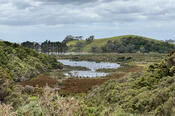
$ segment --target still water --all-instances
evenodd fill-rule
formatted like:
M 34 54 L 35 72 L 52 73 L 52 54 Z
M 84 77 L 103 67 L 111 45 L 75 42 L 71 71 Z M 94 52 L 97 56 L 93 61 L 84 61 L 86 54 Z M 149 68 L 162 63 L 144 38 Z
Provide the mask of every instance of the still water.
M 57 60 L 60 62 L 64 64 L 64 65 L 75 66 L 75 67 L 78 66 L 85 67 L 91 70 L 85 71 L 77 70 L 73 70 L 68 73 L 64 74 L 67 76 L 83 77 L 91 77 L 89 78 L 98 77 L 105 76 L 109 74 L 109 73 L 100 72 L 96 72 L 96 70 L 101 69 L 115 69 L 120 67 L 120 65 L 116 63 L 100 62 L 100 63 L 85 61 L 79 61 L 63 60 Z

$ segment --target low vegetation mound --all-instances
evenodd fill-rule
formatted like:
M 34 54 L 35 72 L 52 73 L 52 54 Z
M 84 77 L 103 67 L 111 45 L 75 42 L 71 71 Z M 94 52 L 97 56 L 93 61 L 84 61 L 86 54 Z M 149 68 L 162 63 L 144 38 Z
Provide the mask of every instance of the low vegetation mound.
M 15 43 L 5 42 L 0 42 L 0 67 L 8 74 L 9 78 L 10 78 L 15 81 L 24 81 L 44 71 L 55 68 L 62 68 L 62 64 L 58 63 L 56 59 L 56 58 L 44 54 L 40 54 L 37 52 L 28 48 L 23 47 Z
M 99 53 L 99 52 L 106 53 L 110 53 L 108 52 L 115 53 L 137 53 L 135 52 L 146 53 L 154 52 L 161 53 L 167 53 L 175 49 L 175 45 L 167 42 L 156 40 L 144 37 L 133 35 L 124 35 L 126 36 L 121 36 L 109 38 L 92 40 L 91 41 L 83 40 L 77 40 L 69 41 L 67 44 L 68 48 L 69 46 L 69 51 L 74 52 L 92 52 Z
M 147 70 L 143 72 L 133 73 L 118 80 L 110 80 L 108 81 L 103 85 L 99 88 L 90 93 L 86 99 L 85 97 L 85 103 L 87 106 L 83 111 L 83 115 L 100 116 L 106 115 L 113 116 L 139 116 L 137 115 L 146 116 L 174 116 L 175 114 L 175 75 L 174 77 L 175 69 L 175 52 L 172 52 L 166 59 L 161 61 L 160 63 L 156 63 L 149 66 Z

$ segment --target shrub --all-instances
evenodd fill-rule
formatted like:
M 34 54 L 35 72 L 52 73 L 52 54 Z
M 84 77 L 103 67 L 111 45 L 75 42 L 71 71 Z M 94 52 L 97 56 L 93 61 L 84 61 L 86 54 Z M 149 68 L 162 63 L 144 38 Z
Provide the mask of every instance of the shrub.
M 17 113 L 13 111 L 13 107 L 11 105 L 7 105 L 3 104 L 0 103 L 0 116 L 16 116 Z
M 40 106 L 42 107 L 44 116 L 53 116 L 51 115 L 56 116 L 73 116 L 74 113 L 80 108 L 80 104 L 73 98 L 64 98 L 59 96 L 59 94 L 55 94 L 54 90 L 48 87 L 45 87 L 43 93 L 43 97 L 39 98 L 41 99 Z

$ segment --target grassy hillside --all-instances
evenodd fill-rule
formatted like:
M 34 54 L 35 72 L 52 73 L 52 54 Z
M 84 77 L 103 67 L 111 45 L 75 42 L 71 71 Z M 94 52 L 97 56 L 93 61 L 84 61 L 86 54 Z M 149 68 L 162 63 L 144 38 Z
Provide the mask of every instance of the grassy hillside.
M 121 37 L 125 37 L 125 36 L 118 36 L 119 37 L 105 38 L 101 39 L 97 39 L 90 43 L 84 46 L 81 50 L 83 52 L 90 52 L 92 47 L 95 46 L 101 47 L 105 46 L 105 45 L 109 39 L 110 40 L 115 41 L 115 40 L 120 41 Z M 76 42 L 81 42 L 85 44 L 86 42 L 86 40 L 72 40 L 74 41 L 69 41 L 67 44 L 68 47 L 74 46 L 78 43 Z M 75 48 L 70 48 L 70 51 L 74 51 Z M 126 35 L 126 38 L 127 37 L 131 35 Z
M 67 45 L 69 48 L 69 52 L 115 52 L 122 53 L 139 52 L 155 52 L 166 53 L 172 51 L 174 48 L 175 50 L 175 45 L 167 43 L 161 41 L 148 38 L 134 35 L 123 35 L 125 36 L 120 36 L 109 38 L 97 39 L 90 42 L 88 42 L 85 40 L 76 40 L 68 42 Z M 133 49 L 133 51 L 124 50 L 128 48 Z M 117 49 L 120 48 L 121 50 Z M 150 47 L 151 45 L 151 49 Z

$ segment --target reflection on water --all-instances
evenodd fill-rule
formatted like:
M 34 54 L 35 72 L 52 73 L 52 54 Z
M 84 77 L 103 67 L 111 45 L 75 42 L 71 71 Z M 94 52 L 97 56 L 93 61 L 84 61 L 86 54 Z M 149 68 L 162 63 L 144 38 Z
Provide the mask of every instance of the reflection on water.
M 70 76 L 79 77 L 89 77 L 91 78 L 96 77 L 100 77 L 108 75 L 108 73 L 99 72 L 89 71 L 82 71 L 78 70 L 74 70 L 69 73 L 65 73 L 66 76 Z
M 60 62 L 64 64 L 65 65 L 74 66 L 78 66 L 85 67 L 89 69 L 90 69 L 90 71 L 86 71 L 74 70 L 70 72 L 65 74 L 65 75 L 69 76 L 82 77 L 99 77 L 108 75 L 108 73 L 98 72 L 95 71 L 98 69 L 104 69 L 102 68 L 108 69 L 112 69 L 120 67 L 120 65 L 115 63 L 100 62 L 100 63 L 85 61 L 79 61 L 63 60 L 57 60 Z

